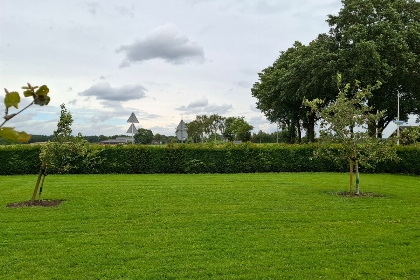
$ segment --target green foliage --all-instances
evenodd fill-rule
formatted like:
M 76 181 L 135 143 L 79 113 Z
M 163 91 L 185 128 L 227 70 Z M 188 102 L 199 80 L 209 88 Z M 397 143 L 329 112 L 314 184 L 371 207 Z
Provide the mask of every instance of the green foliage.
M 6 88 L 5 91 L 6 94 L 4 99 L 5 109 L 5 114 L 3 123 L 0 124 L 0 138 L 4 138 L 13 141 L 22 142 L 26 142 L 30 139 L 30 135 L 25 132 L 20 132 L 16 131 L 13 127 L 3 127 L 5 123 L 28 108 L 30 105 L 36 104 L 42 106 L 49 104 L 50 98 L 48 95 L 49 91 L 48 87 L 44 85 L 38 88 L 38 86 L 32 87 L 28 82 L 28 86 L 21 87 L 25 89 L 24 94 L 25 97 L 33 97 L 33 101 L 27 106 L 21 110 L 16 113 L 9 114 L 9 108 L 14 107 L 16 110 L 21 100 L 18 92 L 9 92 Z
M 377 111 L 386 110 L 377 123 L 370 125 L 371 131 L 381 135 L 381 131 L 397 116 L 397 95 L 400 91 L 401 99 L 400 113 L 402 119 L 406 119 L 408 114 L 420 114 L 420 77 L 419 73 L 420 57 L 420 2 L 413 0 L 342 0 L 343 6 L 338 15 L 330 15 L 328 21 L 331 28 L 330 33 L 339 47 L 337 65 L 337 71 L 343 74 L 347 82 L 351 82 L 357 79 L 361 81 L 363 87 L 375 84 L 377 80 L 382 82 L 382 86 L 374 91 L 368 103 Z
M 39 158 L 40 150 L 40 146 L 36 145 L 15 145 L 1 146 L 0 144 L 0 175 L 14 175 L 33 174 L 37 174 L 39 170 L 41 163 Z
M 312 99 L 317 98 L 321 98 L 328 101 L 333 100 L 336 94 L 337 90 L 334 83 L 334 78 L 336 74 L 335 66 L 337 59 L 336 46 L 333 40 L 325 34 L 321 34 L 307 46 L 304 45 L 299 42 L 295 42 L 294 46 L 282 52 L 273 65 L 263 70 L 259 74 L 259 81 L 254 84 L 251 90 L 253 96 L 258 99 L 257 106 L 271 122 L 280 124 L 284 130 L 290 131 L 288 143 L 301 142 L 301 131 L 305 129 L 310 141 L 314 142 L 316 116 L 313 114 L 308 114 L 310 109 L 302 105 L 302 99 L 307 98 Z
M 53 141 L 41 146 L 40 160 L 46 162 L 49 172 L 62 174 L 65 173 L 83 173 L 87 170 L 94 171 L 93 163 L 98 159 L 95 151 L 89 150 L 89 144 L 85 139 L 84 140 L 80 132 L 76 138 L 71 135 L 72 132 L 71 125 L 73 121 L 71 113 L 66 110 L 64 103 L 61 106 L 61 112 L 60 119 L 57 125 L 57 129 L 54 133 L 53 137 Z
M 217 140 L 217 131 L 223 132 L 225 127 L 225 118 L 216 114 L 214 114 L 209 116 L 205 115 L 197 115 L 195 120 L 191 121 L 192 122 L 186 124 L 189 137 L 191 139 L 196 143 L 202 141 L 200 142 L 204 142 L 205 137 L 211 138 L 210 140 Z
M 79 134 L 77 137 L 73 137 L 67 142 L 49 142 L 41 146 L 40 160 L 46 162 L 50 173 L 68 174 L 77 173 L 85 173 L 85 170 L 90 170 L 90 172 L 94 172 L 93 166 L 91 166 L 93 161 L 97 159 L 94 152 L 88 149 L 90 144 Z
M 223 134 L 229 141 L 236 141 L 240 140 L 245 142 L 250 140 L 251 138 L 251 131 L 253 128 L 253 126 L 247 123 L 244 119 L 244 117 L 228 117 L 225 121 L 224 127 L 225 126 Z
M 397 96 L 399 91 L 401 98 L 400 110 L 402 119 L 406 119 L 409 114 L 420 114 L 420 77 L 419 73 L 420 57 L 420 2 L 413 0 L 342 0 L 343 6 L 338 15 L 329 15 L 328 23 L 330 27 L 330 34 L 321 34 L 306 46 L 296 41 L 293 46 L 282 52 L 273 64 L 259 73 L 259 81 L 254 84 L 251 90 L 253 96 L 258 99 L 257 106 L 271 122 L 280 124 L 290 132 L 288 143 L 301 142 L 301 130 L 305 130 L 310 142 L 314 142 L 314 127 L 317 120 L 316 116 L 308 114 L 309 108 L 301 105 L 304 98 L 311 100 L 318 98 L 326 101 L 321 107 L 326 105 L 336 97 L 337 89 L 334 82 L 336 73 L 343 73 L 346 83 L 360 80 L 363 87 L 374 84 L 378 81 L 382 82 L 382 86 L 374 90 L 368 100 L 369 104 L 377 112 L 385 111 L 376 123 L 369 123 L 369 132 L 382 138 L 382 131 L 397 115 Z
M 416 143 L 420 143 L 420 126 L 414 127 L 408 127 L 403 129 L 400 134 L 400 138 L 401 144 L 406 145 L 408 145 Z
M 251 138 L 251 130 L 254 128 L 246 122 L 243 117 L 229 117 L 227 118 L 214 114 L 210 116 L 205 115 L 197 116 L 196 115 L 196 119 L 187 124 L 187 130 L 189 137 L 193 143 L 204 142 L 205 138 L 209 142 L 216 142 L 220 139 L 220 135 L 222 135 L 230 141 L 240 140 L 245 141 L 249 141 Z
M 87 145 L 88 154 L 83 156 L 76 153 L 72 165 L 68 172 L 76 174 L 94 174 L 99 173 L 103 174 L 116 173 L 126 174 L 133 173 L 139 174 L 162 173 L 235 173 L 258 172 L 348 172 L 347 162 L 335 162 L 328 159 L 313 156 L 318 146 L 311 144 L 300 145 L 274 144 L 254 144 L 250 143 L 238 144 L 227 143 L 223 145 L 203 144 L 175 144 L 154 146 L 150 145 L 118 145 L 114 146 L 102 145 Z M 15 145 L 11 146 L 0 146 L 0 175 L 34 174 L 38 172 L 40 164 L 39 156 L 42 145 Z M 420 174 L 420 146 L 397 146 L 397 156 L 401 159 L 397 162 L 389 161 L 379 162 L 369 167 L 361 167 L 361 172 L 399 173 Z M 334 150 L 338 153 L 341 145 L 334 145 L 330 151 Z M 49 173 L 59 173 L 53 168 L 48 167 Z
M 57 126 L 57 130 L 54 131 L 53 136 L 53 141 L 61 143 L 67 142 L 72 139 L 72 131 L 71 126 L 73 122 L 72 115 L 67 110 L 65 107 L 65 103 L 60 105 L 61 111 L 60 118 L 58 123 Z
M 135 143 L 144 144 L 151 144 L 154 136 L 152 131 L 147 129 L 141 128 L 139 128 L 137 133 L 134 136 Z
M 369 123 L 376 123 L 383 116 L 384 112 L 373 113 L 373 108 L 367 105 L 368 98 L 372 96 L 371 92 L 380 86 L 380 82 L 375 87 L 360 88 L 358 80 L 355 87 L 350 90 L 350 84 L 346 84 L 340 91 L 337 99 L 324 108 L 319 110 L 319 105 L 324 102 L 318 98 L 312 101 L 305 100 L 304 104 L 312 109 L 324 121 L 321 125 L 319 146 L 315 156 L 325 157 L 338 162 L 350 162 L 351 173 L 354 162 L 357 177 L 358 179 L 358 164 L 368 167 L 380 161 L 397 159 L 395 148 L 392 147 L 390 142 L 387 142 L 370 135 L 367 127 Z M 339 149 L 332 149 L 331 144 L 340 143 Z M 359 185 L 357 178 L 356 189 L 356 193 L 359 194 Z M 338 85 L 341 85 L 341 75 L 338 75 Z M 352 192 L 352 183 L 349 190 Z

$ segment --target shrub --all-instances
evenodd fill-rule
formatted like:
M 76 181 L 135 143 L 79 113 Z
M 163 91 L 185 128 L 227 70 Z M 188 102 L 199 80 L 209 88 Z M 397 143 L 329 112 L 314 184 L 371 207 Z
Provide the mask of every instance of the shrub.
M 110 146 L 92 145 L 88 146 L 89 153 L 85 156 L 79 157 L 73 164 L 76 168 L 71 169 L 71 173 L 102 174 L 116 173 L 127 174 L 172 173 L 240 173 L 263 172 L 348 172 L 347 161 L 339 164 L 329 160 L 313 156 L 315 147 L 311 145 L 263 144 L 246 143 L 237 145 L 229 143 L 224 145 L 202 144 L 170 144 L 166 146 L 132 145 L 122 145 Z M 12 146 L 0 146 L 0 175 L 36 174 L 41 163 L 39 158 L 40 146 L 30 145 L 16 145 Z M 397 162 L 390 161 L 380 163 L 370 168 L 364 168 L 362 172 L 389 173 L 401 173 L 420 174 L 420 146 L 399 146 L 396 151 L 401 160 Z M 93 161 L 85 158 L 91 153 L 97 158 Z M 54 169 L 49 169 L 49 173 L 54 173 Z

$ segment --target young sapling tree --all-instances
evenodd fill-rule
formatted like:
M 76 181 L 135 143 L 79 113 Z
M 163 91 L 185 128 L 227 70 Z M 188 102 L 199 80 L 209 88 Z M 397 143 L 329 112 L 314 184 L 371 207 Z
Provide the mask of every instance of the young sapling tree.
M 390 142 L 370 136 L 368 129 L 368 124 L 375 123 L 382 118 L 385 112 L 375 112 L 368 104 L 368 100 L 372 95 L 372 91 L 380 87 L 382 83 L 378 82 L 375 86 L 370 86 L 361 89 L 360 84 L 357 80 L 355 85 L 352 89 L 350 83 L 341 88 L 341 74 L 337 76 L 339 88 L 339 93 L 336 99 L 325 107 L 321 108 L 322 100 L 318 99 L 310 101 L 304 100 L 304 105 L 309 106 L 322 120 L 320 131 L 320 137 L 317 148 L 315 152 L 315 156 L 325 157 L 337 162 L 348 161 L 350 165 L 350 193 L 353 193 L 353 171 L 356 171 L 356 195 L 360 195 L 359 181 L 359 165 L 370 167 L 377 162 L 387 160 L 397 160 L 396 150 Z

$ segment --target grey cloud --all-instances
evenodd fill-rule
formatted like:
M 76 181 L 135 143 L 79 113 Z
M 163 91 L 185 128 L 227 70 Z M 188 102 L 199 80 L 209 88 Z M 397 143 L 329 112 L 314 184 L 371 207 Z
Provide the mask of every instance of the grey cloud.
M 214 5 L 214 4 L 218 5 L 220 9 L 224 11 L 228 10 L 236 13 L 238 12 L 242 13 L 255 15 L 256 14 L 268 15 L 286 11 L 290 9 L 291 5 L 290 1 L 266 0 L 257 0 L 259 1 L 251 0 L 233 0 L 229 1 L 219 0 L 190 0 L 188 1 L 191 5 L 210 4 Z
M 228 113 L 232 108 L 232 105 L 230 104 L 216 105 L 214 104 L 207 107 L 206 108 L 206 112 L 209 114 L 220 114 L 220 115 Z
M 260 116 L 253 116 L 255 117 L 251 117 L 249 121 L 251 121 L 249 122 L 255 125 L 259 125 L 266 124 L 268 121 L 264 117 Z
M 253 104 L 249 106 L 250 110 L 254 112 L 258 112 L 261 113 L 261 110 L 256 107 L 256 104 Z
M 175 110 L 182 111 L 187 114 L 224 114 L 228 112 L 232 109 L 232 105 L 226 104 L 220 105 L 212 104 L 208 104 L 208 100 L 206 99 L 201 99 L 203 100 L 199 100 L 192 102 L 186 106 L 184 105 L 177 108 Z
M 116 52 L 124 52 L 127 58 L 121 63 L 120 67 L 126 67 L 133 63 L 159 58 L 171 64 L 183 64 L 192 61 L 200 63 L 204 62 L 204 52 L 202 48 L 189 40 L 186 36 L 180 34 L 173 25 L 164 25 L 151 33 L 143 39 L 137 41 L 130 45 L 122 45 Z
M 100 100 L 119 101 L 125 101 L 139 99 L 145 97 L 145 92 L 147 91 L 143 86 L 139 85 L 125 85 L 121 87 L 117 88 L 112 88 L 108 82 L 102 82 L 95 85 L 84 91 L 79 93 L 80 96 L 93 96 Z
M 154 119 L 158 119 L 162 118 L 162 116 L 155 114 L 151 114 L 144 112 L 140 112 L 140 114 L 138 116 L 139 121 L 147 119 L 149 120 Z
M 238 86 L 242 88 L 250 88 L 251 86 L 249 82 L 245 81 L 239 81 L 235 84 Z
M 206 99 L 201 99 L 203 100 L 198 100 L 193 102 L 186 106 L 184 105 L 180 107 L 176 108 L 176 110 L 183 111 L 188 111 L 192 110 L 196 111 L 197 109 L 199 110 L 202 108 L 206 107 L 208 104 L 208 100 Z
M 96 15 L 97 11 L 100 6 L 98 3 L 92 2 L 93 3 L 88 3 L 86 4 L 88 9 L 88 12 L 94 16 Z
M 208 105 L 208 100 L 206 99 L 202 99 L 204 100 L 199 100 L 191 103 L 187 106 L 192 108 L 196 107 L 204 107 Z
M 134 12 L 133 12 L 135 9 L 134 5 L 129 6 L 131 7 L 123 6 L 117 6 L 116 9 L 118 13 L 124 16 L 128 16 L 132 18 L 134 17 Z

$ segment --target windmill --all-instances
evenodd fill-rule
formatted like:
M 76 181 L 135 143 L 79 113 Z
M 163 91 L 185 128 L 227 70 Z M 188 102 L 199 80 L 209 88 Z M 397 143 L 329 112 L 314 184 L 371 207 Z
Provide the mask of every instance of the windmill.
M 134 124 L 135 123 L 139 123 L 139 122 L 134 113 L 132 113 L 127 121 L 129 123 L 131 123 L 131 125 L 127 131 L 126 133 L 131 133 L 132 135 L 132 144 L 134 144 L 134 134 L 136 134 L 138 132 Z
M 181 121 L 177 127 L 176 130 L 176 135 L 179 140 L 183 143 L 187 138 L 188 136 L 187 129 L 186 125 L 182 119 Z

